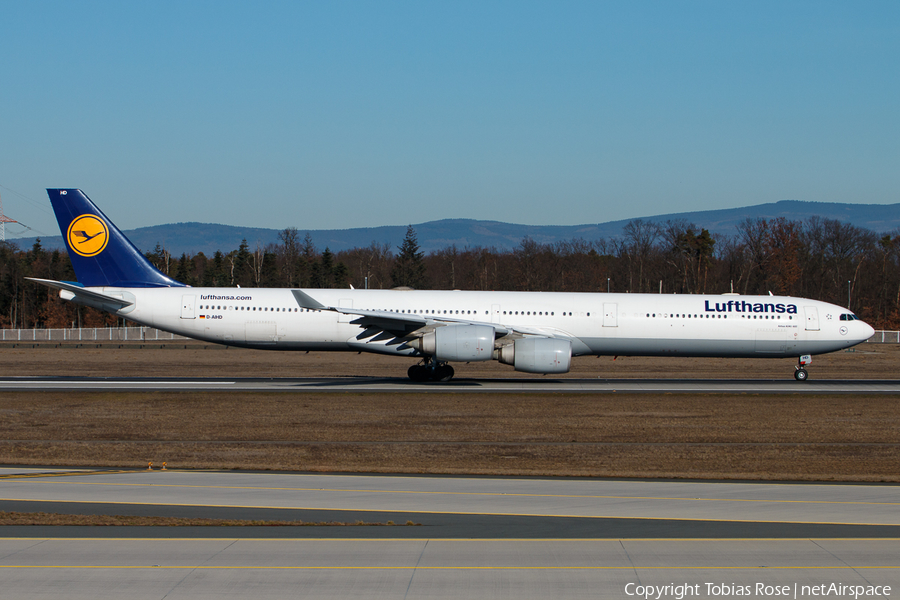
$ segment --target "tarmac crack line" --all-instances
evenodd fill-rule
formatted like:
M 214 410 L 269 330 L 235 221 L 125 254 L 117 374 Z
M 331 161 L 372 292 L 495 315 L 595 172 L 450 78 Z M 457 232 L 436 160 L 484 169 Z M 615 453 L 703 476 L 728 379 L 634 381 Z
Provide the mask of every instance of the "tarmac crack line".
M 425 540 L 425 543 L 421 551 L 416 564 L 413 568 L 404 598 L 404 600 L 408 597 L 412 582 L 418 569 L 423 557 L 428 544 L 429 540 Z
M 185 573 L 183 577 L 173 584 L 171 588 L 163 595 L 161 600 L 165 600 L 175 590 L 190 576 L 199 569 L 208 568 L 210 562 L 237 542 L 238 540 L 233 540 L 227 545 L 207 558 L 204 564 L 195 566 L 191 568 Z
M 5 560 L 20 553 L 31 549 L 44 543 L 48 541 L 47 539 L 39 539 L 34 543 L 22 548 L 17 549 L 10 553 L 3 555 L 0 560 Z
M 818 547 L 846 566 L 846 567 L 851 569 L 861 577 L 866 583 L 871 585 L 872 583 L 869 579 L 864 576 L 860 571 L 832 552 L 826 548 L 821 545 L 817 540 L 809 540 L 816 546 Z
M 623 540 L 619 540 L 619 543 L 623 550 L 631 568 L 632 569 L 637 580 L 636 583 L 641 584 L 640 576 L 636 567 L 633 562 L 631 557 L 626 547 L 625 549 Z

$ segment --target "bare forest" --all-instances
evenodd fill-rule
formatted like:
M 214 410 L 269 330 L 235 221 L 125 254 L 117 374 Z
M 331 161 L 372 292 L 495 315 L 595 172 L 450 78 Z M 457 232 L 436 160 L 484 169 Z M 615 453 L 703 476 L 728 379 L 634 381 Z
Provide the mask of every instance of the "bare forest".
M 806 221 L 749 219 L 743 222 L 734 236 L 717 236 L 682 220 L 660 224 L 639 220 L 629 221 L 618 238 L 595 241 L 576 240 L 545 245 L 527 237 L 513 250 L 479 247 L 450 247 L 426 254 L 420 251 L 412 226 L 399 248 L 373 242 L 370 246 L 335 253 L 317 248 L 311 235 L 291 227 L 279 232 L 279 243 L 256 248 L 243 241 L 237 249 L 225 249 L 214 253 L 172 256 L 159 245 L 145 256 L 164 273 L 191 286 L 244 287 L 326 287 L 442 289 L 686 294 L 735 292 L 745 294 L 772 294 L 807 297 L 847 306 L 877 329 L 900 329 L 900 232 L 880 234 L 839 221 L 812 217 Z M 21 249 L 11 242 L 0 243 L 0 326 L 7 328 L 49 328 L 114 326 L 123 324 L 118 318 L 60 300 L 53 291 L 23 280 L 28 277 L 75 281 L 75 276 L 66 252 L 44 250 L 38 241 L 31 249 Z

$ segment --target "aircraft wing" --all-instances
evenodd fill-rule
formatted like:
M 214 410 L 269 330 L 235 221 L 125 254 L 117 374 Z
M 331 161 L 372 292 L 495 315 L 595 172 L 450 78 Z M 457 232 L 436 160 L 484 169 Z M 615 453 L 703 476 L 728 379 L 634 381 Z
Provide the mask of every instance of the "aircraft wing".
M 513 331 L 499 324 L 482 321 L 467 319 L 458 319 L 434 315 L 430 315 L 373 310 L 328 306 L 322 304 L 301 290 L 291 290 L 300 307 L 305 309 L 335 312 L 358 317 L 350 322 L 365 327 L 369 330 L 378 330 L 391 333 L 400 337 L 413 334 L 417 336 L 441 326 L 475 324 L 492 326 L 495 330 L 497 337 L 504 337 Z
M 94 291 L 89 290 L 74 283 L 26 277 L 26 279 L 53 289 L 64 290 L 72 294 L 73 297 L 65 299 L 76 299 L 80 298 L 86 300 L 85 304 L 92 305 L 99 303 L 106 306 L 116 307 L 112 310 L 117 310 L 132 305 L 133 302 L 122 298 L 118 298 Z

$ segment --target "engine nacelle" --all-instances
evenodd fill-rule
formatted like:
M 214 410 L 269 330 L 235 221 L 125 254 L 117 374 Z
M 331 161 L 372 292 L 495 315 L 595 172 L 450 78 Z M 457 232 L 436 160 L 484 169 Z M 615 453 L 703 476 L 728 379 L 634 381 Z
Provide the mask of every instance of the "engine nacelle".
M 437 328 L 433 331 L 427 333 L 421 338 L 409 341 L 407 345 L 433 357 L 440 361 L 470 362 L 491 360 L 493 356 L 493 347 L 495 334 L 493 327 L 480 325 L 450 325 Z
M 516 371 L 541 374 L 564 373 L 570 371 L 572 351 L 572 343 L 568 340 L 552 338 L 530 337 L 515 340 L 513 344 L 503 346 L 496 351 L 496 358 L 500 363 L 513 365 Z

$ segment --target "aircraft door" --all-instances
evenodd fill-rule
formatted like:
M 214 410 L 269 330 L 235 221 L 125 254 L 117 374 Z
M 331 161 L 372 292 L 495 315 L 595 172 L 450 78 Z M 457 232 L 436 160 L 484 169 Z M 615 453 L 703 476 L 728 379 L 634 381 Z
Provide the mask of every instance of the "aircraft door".
M 603 303 L 603 327 L 617 327 L 617 303 Z
M 820 330 L 817 307 L 813 306 L 806 306 L 804 308 L 806 325 L 805 329 L 808 331 L 818 331 Z
M 181 319 L 195 319 L 195 295 L 183 295 L 182 302 Z
M 492 304 L 491 309 L 491 323 L 498 324 L 500 323 L 500 319 L 501 309 L 499 304 Z

